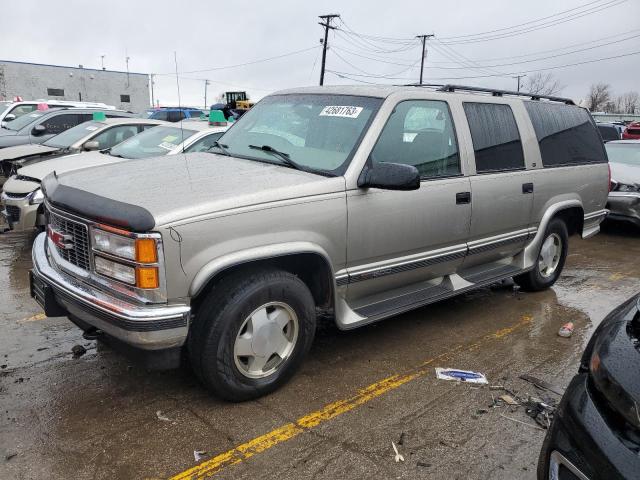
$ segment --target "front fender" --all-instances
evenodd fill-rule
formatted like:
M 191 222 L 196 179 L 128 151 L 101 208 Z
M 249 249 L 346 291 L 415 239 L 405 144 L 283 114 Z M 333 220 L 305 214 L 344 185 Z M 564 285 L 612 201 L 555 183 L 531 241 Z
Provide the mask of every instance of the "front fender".
M 196 274 L 189 288 L 189 296 L 192 298 L 197 295 L 208 282 L 218 274 L 229 268 L 254 261 L 264 260 L 291 255 L 310 253 L 320 255 L 324 259 L 331 270 L 332 280 L 335 276 L 332 263 L 328 254 L 321 246 L 311 242 L 300 241 L 269 245 L 251 248 L 234 252 L 215 258 L 204 265 Z

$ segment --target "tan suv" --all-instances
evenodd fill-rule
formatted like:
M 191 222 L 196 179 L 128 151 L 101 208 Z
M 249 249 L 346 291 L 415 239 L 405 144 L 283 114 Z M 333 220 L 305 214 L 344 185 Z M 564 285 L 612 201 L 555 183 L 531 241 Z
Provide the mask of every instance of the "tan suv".
M 557 280 L 566 259 L 569 235 L 594 236 L 607 212 L 608 166 L 604 147 L 590 114 L 567 99 L 449 86 L 436 90 L 419 87 L 335 87 L 292 89 L 267 96 L 228 130 L 208 153 L 187 154 L 184 162 L 162 157 L 46 177 L 43 182 L 49 231 L 37 237 L 33 250 L 32 293 L 48 315 L 66 315 L 89 334 L 134 351 L 157 366 L 176 366 L 183 348 L 202 383 L 222 398 L 237 401 L 260 396 L 282 385 L 298 368 L 313 341 L 318 314 L 332 316 L 340 329 L 352 329 L 512 276 L 524 291 L 545 289 Z

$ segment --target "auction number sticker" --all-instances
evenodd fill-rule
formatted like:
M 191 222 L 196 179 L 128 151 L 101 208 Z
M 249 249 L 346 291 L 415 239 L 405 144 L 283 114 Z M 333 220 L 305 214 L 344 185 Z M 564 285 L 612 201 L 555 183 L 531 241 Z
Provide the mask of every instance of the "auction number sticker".
M 163 142 L 159 144 L 158 147 L 168 150 L 171 150 L 177 146 L 173 144 L 168 142 Z
M 349 106 L 325 106 L 319 115 L 322 116 L 328 116 L 350 118 L 357 118 L 363 109 L 363 107 Z

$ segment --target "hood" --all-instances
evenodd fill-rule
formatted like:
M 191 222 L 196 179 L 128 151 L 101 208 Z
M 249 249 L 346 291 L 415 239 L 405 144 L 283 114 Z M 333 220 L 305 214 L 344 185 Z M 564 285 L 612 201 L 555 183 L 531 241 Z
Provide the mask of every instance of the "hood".
M 124 161 L 127 159 L 116 157 L 96 151 L 75 154 L 67 155 L 51 159 L 45 159 L 39 162 L 25 166 L 19 169 L 17 174 L 23 176 L 41 180 L 47 175 L 55 171 L 58 175 L 70 171 Z
M 611 174 L 611 179 L 616 182 L 625 184 L 630 185 L 636 184 L 640 185 L 640 166 L 636 166 L 625 164 L 620 163 L 610 162 Z M 0 149 L 0 154 L 2 151 Z
M 73 211 L 81 215 L 139 231 L 211 213 L 281 200 L 306 197 L 345 190 L 344 177 L 326 177 L 281 166 L 208 153 L 190 153 L 135 160 L 67 173 L 56 177 L 49 175 L 43 183 L 49 201 L 60 208 Z
M 26 157 L 40 155 L 57 151 L 60 149 L 39 144 L 25 144 L 23 145 L 12 146 L 0 149 L 0 161 L 22 159 Z

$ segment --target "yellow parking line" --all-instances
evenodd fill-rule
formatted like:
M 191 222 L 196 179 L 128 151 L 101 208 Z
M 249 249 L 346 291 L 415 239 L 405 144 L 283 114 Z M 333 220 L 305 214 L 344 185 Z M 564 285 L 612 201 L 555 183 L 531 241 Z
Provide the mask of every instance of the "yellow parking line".
M 43 320 L 47 318 L 47 317 L 44 313 L 40 313 L 20 320 L 18 320 L 18 323 L 25 323 L 30 322 Z
M 327 421 L 352 410 L 370 401 L 411 381 L 430 373 L 431 369 L 421 368 L 408 373 L 393 375 L 359 390 L 357 394 L 349 398 L 330 403 L 319 410 L 298 418 L 295 422 L 287 424 L 272 431 L 233 448 L 182 472 L 174 476 L 169 480 L 198 480 L 206 478 L 229 466 L 237 464 L 257 454 L 265 451 Z M 491 340 L 500 339 L 531 322 L 533 317 L 523 316 L 519 322 L 508 327 L 486 335 L 479 340 L 467 346 L 459 345 L 434 358 L 424 361 L 421 366 L 425 367 L 435 361 L 444 359 L 459 351 L 470 351 L 475 349 Z

